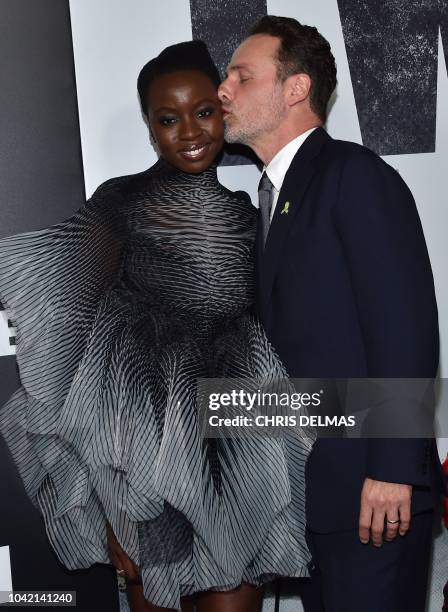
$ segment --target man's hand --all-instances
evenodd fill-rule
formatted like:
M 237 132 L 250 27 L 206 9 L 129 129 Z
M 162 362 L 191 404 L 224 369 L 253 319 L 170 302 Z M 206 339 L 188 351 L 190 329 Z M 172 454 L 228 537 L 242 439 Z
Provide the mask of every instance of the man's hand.
M 391 541 L 400 533 L 403 537 L 410 528 L 412 485 L 400 484 L 378 481 L 366 477 L 361 494 L 361 504 L 359 524 L 359 536 L 362 543 L 367 544 L 371 535 L 372 543 L 376 546 L 381 546 L 383 542 L 383 534 L 386 523 L 385 541 Z

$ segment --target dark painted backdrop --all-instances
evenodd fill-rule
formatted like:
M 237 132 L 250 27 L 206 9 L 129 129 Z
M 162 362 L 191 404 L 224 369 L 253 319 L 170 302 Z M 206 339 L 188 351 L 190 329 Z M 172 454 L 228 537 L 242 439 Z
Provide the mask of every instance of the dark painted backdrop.
M 445 59 L 448 66 L 448 0 L 337 0 L 359 120 L 363 144 L 381 155 L 435 152 L 438 43 L 440 29 L 444 48 Z M 259 17 L 267 13 L 266 0 L 190 0 L 193 38 L 206 41 L 222 74 L 234 49 Z M 247 163 L 243 159 L 229 160 L 225 163 Z
M 1 189 L 0 232 L 1 236 L 45 227 L 66 218 L 84 202 L 84 190 L 68 0 L 0 0 L 0 181 Z M 78 610 L 85 612 L 113 612 L 118 610 L 118 598 L 114 574 L 107 566 L 99 566 L 85 571 L 69 572 L 60 565 L 48 543 L 40 515 L 27 498 L 4 442 L 0 438 L 0 545 L 10 545 L 13 584 L 14 590 L 77 590 Z M 0 403 L 4 402 L 18 385 L 15 357 L 1 357 L 0 362 Z

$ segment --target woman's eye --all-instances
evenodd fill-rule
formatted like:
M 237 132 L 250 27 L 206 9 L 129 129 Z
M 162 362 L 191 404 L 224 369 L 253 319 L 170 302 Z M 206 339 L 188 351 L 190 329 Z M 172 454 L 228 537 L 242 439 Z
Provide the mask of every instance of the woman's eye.
M 159 122 L 161 125 L 168 126 L 173 125 L 177 120 L 177 118 L 176 117 L 164 116 L 159 118 Z
M 249 78 L 251 77 L 244 76 L 240 76 L 240 80 L 239 78 L 240 83 L 243 83 L 251 79 Z
M 198 111 L 198 118 L 206 118 L 212 115 L 215 109 L 211 107 L 207 107 Z

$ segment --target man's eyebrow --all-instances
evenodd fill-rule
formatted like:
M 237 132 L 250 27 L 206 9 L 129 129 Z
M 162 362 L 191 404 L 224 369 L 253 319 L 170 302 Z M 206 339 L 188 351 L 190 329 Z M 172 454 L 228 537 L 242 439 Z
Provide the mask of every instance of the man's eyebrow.
M 246 69 L 246 70 L 250 70 L 250 65 L 246 64 L 235 64 L 227 67 L 227 69 L 225 73 L 227 78 L 229 72 L 233 72 Z

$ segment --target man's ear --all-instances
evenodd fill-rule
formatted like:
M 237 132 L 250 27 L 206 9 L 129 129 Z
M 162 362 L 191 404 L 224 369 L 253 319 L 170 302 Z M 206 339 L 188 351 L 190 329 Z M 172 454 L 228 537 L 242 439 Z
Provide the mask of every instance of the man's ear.
M 305 101 L 309 97 L 312 83 L 310 76 L 305 73 L 298 73 L 300 74 L 291 75 L 285 82 L 287 98 L 287 103 L 289 106 L 293 106 L 298 103 Z

